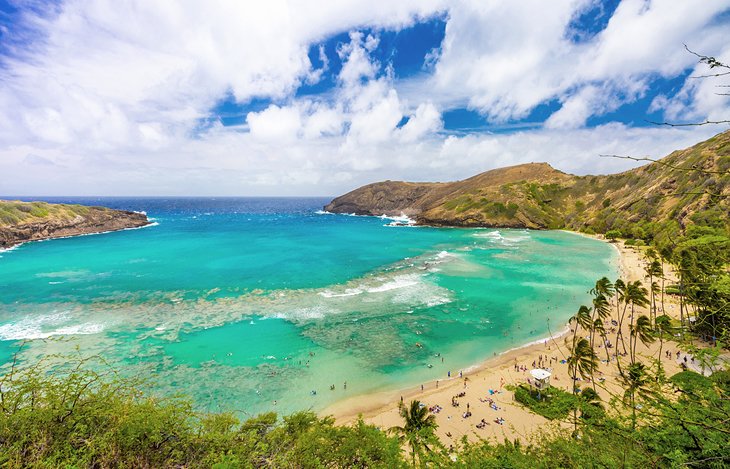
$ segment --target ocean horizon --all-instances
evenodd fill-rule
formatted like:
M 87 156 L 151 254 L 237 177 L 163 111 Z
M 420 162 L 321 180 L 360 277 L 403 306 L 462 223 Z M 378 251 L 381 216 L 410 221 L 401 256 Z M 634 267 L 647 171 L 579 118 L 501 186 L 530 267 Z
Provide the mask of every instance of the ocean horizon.
M 321 211 L 329 197 L 13 197 L 18 199 L 90 205 L 145 212 L 154 224 L 140 229 L 30 243 L 0 253 L 0 361 L 6 365 L 21 343 L 20 360 L 27 364 L 54 356 L 97 356 L 124 376 L 145 377 L 150 391 L 164 395 L 186 394 L 203 410 L 227 410 L 251 415 L 270 410 L 286 413 L 304 409 L 320 410 L 338 400 L 375 391 L 400 389 L 445 378 L 492 356 L 561 331 L 578 306 L 589 301 L 588 291 L 599 276 L 617 276 L 617 254 L 611 245 L 563 231 L 444 228 L 405 226 L 406 219 L 336 215 Z

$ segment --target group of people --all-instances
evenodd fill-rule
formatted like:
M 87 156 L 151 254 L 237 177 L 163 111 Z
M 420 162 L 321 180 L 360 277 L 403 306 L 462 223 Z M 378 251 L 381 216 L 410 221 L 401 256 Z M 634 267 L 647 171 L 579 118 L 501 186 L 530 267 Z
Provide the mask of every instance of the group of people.
M 554 356 L 550 357 L 548 355 L 544 355 L 540 354 L 537 361 L 533 361 L 532 364 L 533 369 L 537 367 L 538 368 L 545 368 L 552 365 L 553 362 L 558 363 L 558 358 Z M 527 371 L 526 367 L 523 371 Z
M 452 397 L 451 401 L 452 407 L 459 407 L 460 404 L 459 403 L 457 399 L 460 398 L 464 397 L 466 396 L 466 392 L 463 391 Z

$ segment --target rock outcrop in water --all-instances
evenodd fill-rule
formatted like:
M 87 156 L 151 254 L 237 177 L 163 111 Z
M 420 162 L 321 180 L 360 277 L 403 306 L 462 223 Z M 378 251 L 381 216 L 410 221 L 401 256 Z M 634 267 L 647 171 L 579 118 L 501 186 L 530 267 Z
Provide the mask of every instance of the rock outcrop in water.
M 564 173 L 545 163 L 533 163 L 492 170 L 461 181 L 445 183 L 422 183 L 387 181 L 367 185 L 335 199 L 323 208 L 332 213 L 353 213 L 363 215 L 408 215 L 420 224 L 447 226 L 549 229 L 564 228 L 583 231 L 605 232 L 611 229 L 633 229 L 660 221 L 684 226 L 696 217 L 711 218 L 718 224 L 730 224 L 730 130 L 684 150 L 676 151 L 659 161 L 618 174 L 595 176 L 577 176 Z
M 0 248 L 8 248 L 24 242 L 126 229 L 145 226 L 150 223 L 145 214 L 135 212 L 115 210 L 103 207 L 91 207 L 79 205 L 59 204 L 52 204 L 41 202 L 0 201 Z

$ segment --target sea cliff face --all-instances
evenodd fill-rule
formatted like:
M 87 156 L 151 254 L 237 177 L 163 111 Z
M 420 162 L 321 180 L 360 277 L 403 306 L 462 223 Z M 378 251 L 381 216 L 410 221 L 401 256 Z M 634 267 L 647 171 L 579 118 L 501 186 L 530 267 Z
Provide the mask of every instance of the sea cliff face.
M 150 223 L 145 214 L 127 211 L 114 210 L 102 207 L 89 207 L 77 205 L 57 204 L 50 204 L 41 202 L 0 201 L 0 248 L 8 248 L 24 242 L 126 229 L 145 226 Z
M 656 223 L 666 223 L 671 230 L 679 229 L 699 218 L 712 221 L 715 226 L 730 225 L 730 130 L 692 147 L 674 152 L 661 160 L 619 174 L 592 176 L 577 176 L 564 173 L 545 163 L 533 163 L 492 170 L 461 181 L 442 183 L 422 183 L 387 181 L 366 185 L 335 199 L 323 208 L 332 213 L 353 213 L 363 215 L 408 215 L 419 224 L 442 226 L 526 228 L 535 229 L 554 229 L 563 228 L 580 231 L 604 232 L 614 229 L 627 232 L 623 236 L 641 238 L 646 231 L 654 231 Z

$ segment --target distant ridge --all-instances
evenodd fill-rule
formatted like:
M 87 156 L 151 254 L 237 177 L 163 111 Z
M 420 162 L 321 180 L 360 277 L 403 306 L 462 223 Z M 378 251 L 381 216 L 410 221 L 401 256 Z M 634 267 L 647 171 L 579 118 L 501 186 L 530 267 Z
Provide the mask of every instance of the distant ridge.
M 651 224 L 670 222 L 682 227 L 697 217 L 710 217 L 717 223 L 728 225 L 730 190 L 730 131 L 726 131 L 692 147 L 674 152 L 661 160 L 619 174 L 596 176 L 575 176 L 555 169 L 546 163 L 531 163 L 491 170 L 461 181 L 442 183 L 422 183 L 391 181 L 373 183 L 336 198 L 323 208 L 329 212 L 368 215 L 408 215 L 421 224 L 444 226 L 529 228 L 534 229 L 567 229 L 599 232 Z

